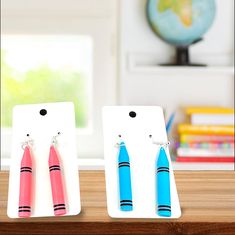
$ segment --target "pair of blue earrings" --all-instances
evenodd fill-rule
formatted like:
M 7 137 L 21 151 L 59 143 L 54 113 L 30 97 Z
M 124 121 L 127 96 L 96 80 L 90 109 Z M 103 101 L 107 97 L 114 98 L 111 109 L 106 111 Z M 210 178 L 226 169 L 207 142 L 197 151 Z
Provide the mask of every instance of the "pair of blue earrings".
M 156 198 L 156 211 L 159 216 L 167 217 L 171 217 L 171 204 L 170 183 L 170 179 L 169 162 L 166 154 L 165 149 L 170 143 L 159 143 L 153 141 L 153 143 L 159 145 L 160 147 L 157 158 L 156 163 L 156 188 L 157 192 L 156 193 L 157 197 Z M 122 141 L 120 141 L 119 145 L 118 164 L 119 191 L 120 207 L 120 211 L 133 211 L 132 191 L 131 178 L 131 169 L 129 155 L 125 143 Z M 152 134 L 148 137 L 152 138 Z M 118 136 L 121 138 L 121 135 Z

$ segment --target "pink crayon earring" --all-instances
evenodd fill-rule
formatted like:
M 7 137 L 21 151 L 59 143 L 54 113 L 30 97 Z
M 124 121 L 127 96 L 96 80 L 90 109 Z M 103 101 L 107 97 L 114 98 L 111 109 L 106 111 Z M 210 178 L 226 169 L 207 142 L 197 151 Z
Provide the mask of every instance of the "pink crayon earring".
M 62 180 L 60 164 L 59 157 L 56 147 L 57 145 L 57 137 L 62 133 L 58 132 L 57 136 L 53 136 L 51 147 L 50 145 L 49 162 L 48 160 L 49 166 L 50 178 L 52 194 L 53 203 L 54 211 L 54 215 L 59 216 L 57 215 L 62 215 L 66 214 L 66 208 L 65 204 L 63 187 Z
M 33 171 L 32 166 L 31 145 L 33 144 L 33 140 L 31 139 L 29 134 L 27 134 L 27 139 L 22 145 L 22 147 L 24 151 L 23 156 L 21 161 L 20 174 L 20 182 L 19 197 L 19 201 L 18 216 L 21 217 L 30 217 L 31 213 L 31 200 L 32 180 L 32 173 Z

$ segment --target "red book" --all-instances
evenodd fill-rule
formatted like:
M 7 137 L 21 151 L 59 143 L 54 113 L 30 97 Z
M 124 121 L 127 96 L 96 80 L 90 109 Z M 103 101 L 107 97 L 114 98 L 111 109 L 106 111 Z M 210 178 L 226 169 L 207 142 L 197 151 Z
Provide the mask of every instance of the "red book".
M 184 157 L 179 156 L 176 158 L 176 162 L 225 162 L 223 163 L 228 162 L 235 162 L 235 157 L 195 157 L 197 156 L 191 157 L 192 156 L 187 157 L 183 156 Z

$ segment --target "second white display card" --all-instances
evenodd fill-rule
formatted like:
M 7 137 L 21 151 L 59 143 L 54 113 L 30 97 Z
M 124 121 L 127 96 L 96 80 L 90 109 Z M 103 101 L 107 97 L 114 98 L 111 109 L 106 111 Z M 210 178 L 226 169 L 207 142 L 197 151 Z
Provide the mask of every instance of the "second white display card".
M 162 142 L 166 143 L 168 141 L 162 108 L 157 106 L 108 106 L 103 108 L 103 124 L 104 146 L 105 168 L 106 183 L 107 201 L 108 213 L 111 217 L 118 218 L 177 218 L 181 216 L 181 211 L 169 152 L 167 147 L 166 152 L 169 162 L 170 178 L 171 202 L 171 217 L 161 217 L 157 214 L 156 195 L 156 160 L 159 149 L 159 145 L 153 144 L 153 140 L 156 142 Z M 133 204 L 133 211 L 121 211 L 120 208 L 119 194 L 118 175 L 118 148 L 116 145 L 120 140 L 119 134 L 121 138 L 124 141 L 129 155 L 131 170 L 132 196 Z M 151 134 L 152 138 L 149 137 Z

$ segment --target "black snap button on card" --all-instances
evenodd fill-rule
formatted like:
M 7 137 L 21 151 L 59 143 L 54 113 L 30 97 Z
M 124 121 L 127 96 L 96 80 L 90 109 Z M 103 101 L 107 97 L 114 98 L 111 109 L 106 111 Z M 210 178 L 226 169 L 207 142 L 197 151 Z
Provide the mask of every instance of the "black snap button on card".
M 47 110 L 45 109 L 41 109 L 39 113 L 41 114 L 39 115 L 45 116 L 47 114 Z
M 131 118 L 135 118 L 136 116 L 136 112 L 132 111 L 129 113 L 129 115 Z

